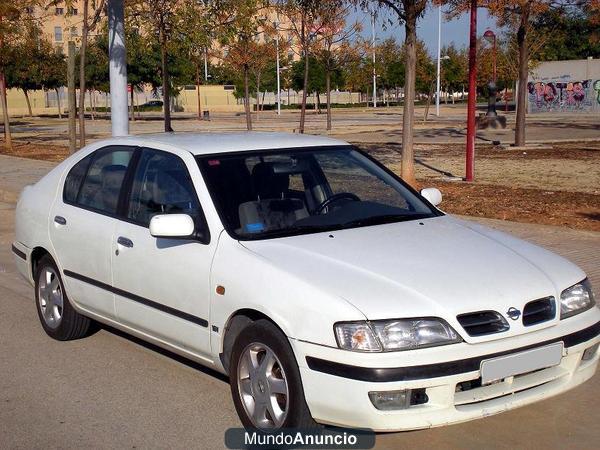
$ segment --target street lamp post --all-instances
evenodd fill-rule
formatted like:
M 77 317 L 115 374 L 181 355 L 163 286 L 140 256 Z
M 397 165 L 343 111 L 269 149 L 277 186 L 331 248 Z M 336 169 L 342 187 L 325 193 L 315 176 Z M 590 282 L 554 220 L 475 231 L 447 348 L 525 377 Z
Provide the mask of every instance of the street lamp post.
M 436 95 L 436 116 L 439 117 L 440 115 L 440 85 L 441 63 L 441 28 L 442 16 L 441 5 L 438 8 L 438 36 L 437 59 L 437 72 Z
M 371 19 L 372 27 L 372 51 L 373 73 L 373 105 L 375 109 L 377 106 L 377 89 L 376 78 L 377 78 L 375 65 L 376 63 L 375 44 L 376 40 L 375 31 L 375 10 L 372 13 L 372 21 Z
M 204 55 L 204 73 L 205 81 L 208 81 L 208 69 L 207 52 L 207 48 L 205 48 Z
M 109 0 L 107 10 L 109 28 L 108 33 L 110 95 L 111 103 L 111 130 L 113 136 L 124 136 L 129 134 L 128 93 L 125 39 L 124 20 L 124 4 L 123 0 Z

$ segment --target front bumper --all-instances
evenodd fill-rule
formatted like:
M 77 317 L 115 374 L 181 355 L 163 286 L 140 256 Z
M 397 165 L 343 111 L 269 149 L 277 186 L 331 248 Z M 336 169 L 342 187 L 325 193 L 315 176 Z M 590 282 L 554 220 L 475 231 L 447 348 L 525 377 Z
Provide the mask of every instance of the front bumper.
M 583 352 L 600 341 L 600 321 L 581 329 L 558 337 L 538 339 L 545 334 L 540 333 L 536 342 L 497 352 L 484 351 L 479 355 L 445 362 L 391 367 L 381 363 L 377 366 L 360 366 L 323 358 L 328 353 L 336 352 L 338 356 L 341 351 L 304 342 L 291 340 L 300 368 L 306 400 L 314 419 L 319 422 L 332 425 L 386 431 L 412 430 L 457 423 L 498 413 L 529 404 L 564 392 L 584 382 L 593 376 L 598 365 L 600 350 L 590 360 L 582 361 Z M 482 386 L 476 381 L 481 377 L 480 367 L 481 361 L 544 346 L 555 342 L 563 342 L 563 356 L 559 365 L 507 378 L 494 384 Z M 368 393 L 374 391 L 388 391 L 424 388 L 429 401 L 402 410 L 382 411 L 375 408 L 369 398 Z M 388 354 L 375 356 L 381 362 L 390 355 L 397 359 L 399 354 Z

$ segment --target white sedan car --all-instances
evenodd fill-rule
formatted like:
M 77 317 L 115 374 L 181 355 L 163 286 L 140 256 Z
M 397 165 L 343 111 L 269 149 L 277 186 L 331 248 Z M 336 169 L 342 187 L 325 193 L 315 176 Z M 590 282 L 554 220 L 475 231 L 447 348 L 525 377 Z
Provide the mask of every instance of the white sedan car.
M 567 391 L 592 377 L 599 363 L 600 315 L 585 273 L 572 263 L 548 251 L 492 229 L 446 215 L 435 207 L 442 199 L 438 189 L 415 192 L 389 170 L 348 143 L 328 138 L 277 133 L 243 133 L 235 134 L 164 134 L 118 138 L 93 143 L 67 159 L 34 185 L 24 189 L 17 207 L 16 240 L 12 248 L 19 271 L 35 286 L 35 298 L 41 324 L 48 335 L 60 341 L 85 337 L 92 320 L 107 324 L 229 375 L 233 400 L 243 425 L 256 428 L 305 427 L 317 423 L 391 431 L 425 428 L 474 419 L 525 405 Z

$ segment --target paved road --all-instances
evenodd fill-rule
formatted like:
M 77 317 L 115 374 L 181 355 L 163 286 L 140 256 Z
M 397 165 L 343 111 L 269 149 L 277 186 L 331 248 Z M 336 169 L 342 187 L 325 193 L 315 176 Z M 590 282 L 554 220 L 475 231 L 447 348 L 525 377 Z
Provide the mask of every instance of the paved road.
M 56 342 L 46 337 L 39 324 L 32 299 L 33 291 L 15 272 L 9 247 L 14 235 L 14 204 L 0 202 L 0 448 L 69 448 L 82 447 L 105 448 L 223 448 L 223 431 L 239 424 L 230 397 L 229 386 L 222 376 L 111 330 L 102 329 L 89 338 L 67 343 Z M 443 448 L 596 448 L 600 439 L 597 416 L 600 397 L 600 375 L 596 376 L 584 385 L 559 397 L 503 414 L 464 424 L 422 431 L 377 435 L 377 448 L 394 449 L 422 447 Z M 483 221 L 489 224 L 527 238 L 573 259 L 587 271 L 596 286 L 600 287 L 600 269 L 597 258 L 600 253 L 600 233 L 568 230 L 559 228 L 497 221 Z

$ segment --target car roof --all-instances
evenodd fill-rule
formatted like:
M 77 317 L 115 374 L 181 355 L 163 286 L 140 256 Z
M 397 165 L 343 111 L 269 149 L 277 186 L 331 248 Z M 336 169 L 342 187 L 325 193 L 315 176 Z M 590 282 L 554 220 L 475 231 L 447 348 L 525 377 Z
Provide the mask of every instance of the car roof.
M 167 133 L 145 134 L 110 139 L 110 144 L 119 143 L 123 144 L 128 143 L 135 145 L 150 146 L 154 143 L 172 146 L 188 151 L 195 155 L 200 155 L 230 152 L 279 149 L 302 147 L 312 147 L 350 145 L 346 142 L 328 137 L 311 135 L 277 132 L 252 132 L 212 133 L 193 133 L 183 132 L 181 133 Z

